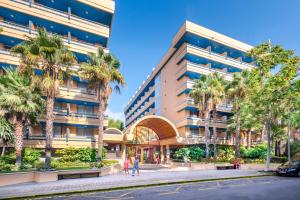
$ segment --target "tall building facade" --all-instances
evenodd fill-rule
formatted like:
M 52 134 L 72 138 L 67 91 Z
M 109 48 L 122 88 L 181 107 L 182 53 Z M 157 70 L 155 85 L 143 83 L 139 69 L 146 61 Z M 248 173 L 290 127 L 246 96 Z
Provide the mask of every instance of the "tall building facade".
M 85 62 L 89 52 L 96 53 L 98 47 L 101 47 L 108 51 L 108 45 L 115 8 L 115 2 L 112 0 L 0 0 L 0 27 L 4 28 L 0 35 L 0 68 L 19 65 L 19 57 L 10 54 L 10 48 L 23 41 L 28 37 L 33 37 L 37 35 L 36 27 L 44 27 L 50 34 L 54 33 L 61 36 L 66 46 L 73 52 L 77 59 L 78 65 L 72 66 L 72 70 L 78 70 L 80 63 Z M 74 76 L 69 80 L 64 80 L 64 82 L 59 88 L 59 93 L 55 101 L 54 137 L 53 144 L 53 148 L 63 148 L 67 146 L 84 147 L 88 146 L 92 147 L 96 146 L 98 119 L 96 115 L 99 103 L 96 99 L 95 91 L 88 89 L 88 82 L 78 77 Z M 24 146 L 30 146 L 44 148 L 45 144 L 45 121 L 40 118 L 40 124 L 32 127 L 24 133 Z M 106 133 L 103 139 L 108 143 L 117 143 L 122 141 L 122 136 L 118 132 L 111 130 Z
M 240 72 L 243 70 L 252 70 L 255 66 L 255 61 L 245 53 L 252 48 L 252 46 L 188 21 L 187 20 L 174 37 L 171 46 L 158 65 L 153 69 L 151 73 L 138 89 L 126 106 L 125 111 L 126 125 L 128 134 L 139 135 L 138 137 L 146 137 L 147 133 L 139 131 L 142 127 L 149 128 L 155 132 L 160 141 L 154 139 L 148 142 L 148 144 L 167 146 L 173 145 L 204 144 L 204 119 L 199 118 L 199 111 L 189 94 L 196 79 L 203 75 L 207 75 L 216 72 L 229 81 L 233 79 L 233 73 Z M 232 105 L 225 101 L 217 107 L 217 144 L 234 145 L 234 139 L 233 135 L 229 135 L 227 131 L 228 118 L 232 115 Z M 249 139 L 253 142 L 257 142 L 257 138 L 254 134 L 251 138 L 243 137 L 244 143 Z M 212 128 L 212 123 L 209 127 Z

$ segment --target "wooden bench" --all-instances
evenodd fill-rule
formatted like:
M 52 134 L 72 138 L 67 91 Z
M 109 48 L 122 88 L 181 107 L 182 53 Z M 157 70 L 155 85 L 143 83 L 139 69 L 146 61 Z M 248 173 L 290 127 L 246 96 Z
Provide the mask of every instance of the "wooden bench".
M 216 169 L 219 170 L 224 170 L 235 169 L 239 169 L 240 167 L 240 165 L 227 165 L 225 166 L 216 166 Z

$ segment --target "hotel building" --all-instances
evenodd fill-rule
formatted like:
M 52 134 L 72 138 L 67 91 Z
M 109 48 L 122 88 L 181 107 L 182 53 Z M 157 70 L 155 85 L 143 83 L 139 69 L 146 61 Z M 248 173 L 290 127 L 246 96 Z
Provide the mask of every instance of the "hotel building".
M 77 58 L 78 65 L 72 66 L 72 70 L 77 70 L 81 62 L 87 61 L 87 53 L 92 52 L 96 53 L 97 48 L 101 46 L 108 52 L 108 45 L 115 6 L 114 0 L 0 0 L 0 26 L 4 30 L 0 34 L 0 65 L 2 69 L 11 66 L 17 66 L 19 63 L 19 57 L 10 54 L 10 48 L 23 41 L 27 36 L 33 37 L 37 35 L 36 27 L 44 27 L 50 33 L 54 33 L 60 35 L 65 43 Z M 69 80 L 65 80 L 61 86 L 55 102 L 54 138 L 53 143 L 53 148 L 63 148 L 68 146 L 81 147 L 92 147 L 97 146 L 96 141 L 98 119 L 96 115 L 97 109 L 99 103 L 96 99 L 95 91 L 88 89 L 86 81 L 74 76 Z M 45 144 L 45 121 L 41 118 L 39 126 L 32 127 L 25 132 L 24 145 L 39 148 L 44 148 Z M 104 138 L 104 142 L 110 146 L 123 140 L 121 132 L 111 129 L 106 131 Z
M 175 36 L 169 49 L 160 62 L 152 71 L 130 100 L 125 108 L 126 128 L 126 135 L 133 137 L 131 144 L 140 144 L 142 153 L 148 155 L 145 151 L 151 151 L 151 148 L 159 146 L 162 154 L 162 159 L 170 154 L 170 148 L 181 145 L 200 144 L 204 144 L 204 119 L 199 118 L 199 111 L 188 94 L 193 87 L 194 81 L 202 75 L 206 75 L 216 72 L 223 76 L 228 81 L 232 80 L 234 73 L 244 70 L 252 70 L 255 66 L 255 61 L 245 53 L 252 48 L 252 46 L 216 32 L 200 26 L 191 22 L 186 21 Z M 217 106 L 217 144 L 228 145 L 234 145 L 234 135 L 227 134 L 227 124 L 232 110 L 232 106 L 226 101 Z M 241 144 L 246 144 L 248 138 L 242 137 Z M 254 134 L 251 138 L 252 142 L 257 142 L 256 137 Z M 214 142 L 211 135 L 210 143 Z

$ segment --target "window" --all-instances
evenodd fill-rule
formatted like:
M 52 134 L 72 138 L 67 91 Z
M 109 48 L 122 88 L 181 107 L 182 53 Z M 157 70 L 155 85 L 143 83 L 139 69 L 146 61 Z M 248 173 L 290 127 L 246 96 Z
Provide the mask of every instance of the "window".
M 196 111 L 190 111 L 190 116 L 193 117 L 198 117 L 199 113 Z
M 54 105 L 54 111 L 60 111 L 62 108 L 62 103 L 59 102 L 55 102 Z
M 77 83 L 78 90 L 79 89 L 83 91 L 87 91 L 87 84 L 83 83 Z
M 77 127 L 77 131 L 76 135 L 77 137 L 92 138 L 93 136 L 93 128 L 81 127 Z
M 53 133 L 54 137 L 62 137 L 62 127 L 60 126 L 54 125 L 53 129 Z
M 190 133 L 191 137 L 198 137 L 199 135 L 199 129 L 197 128 L 190 128 Z
M 78 114 L 87 115 L 92 115 L 94 114 L 93 110 L 94 112 L 94 107 L 92 106 L 78 105 L 77 108 L 77 112 Z

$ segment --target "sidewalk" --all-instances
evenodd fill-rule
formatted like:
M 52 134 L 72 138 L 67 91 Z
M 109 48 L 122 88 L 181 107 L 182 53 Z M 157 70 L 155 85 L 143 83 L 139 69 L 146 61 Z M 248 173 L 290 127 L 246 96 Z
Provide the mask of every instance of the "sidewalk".
M 256 170 L 207 170 L 171 171 L 152 171 L 142 170 L 139 176 L 134 176 L 124 175 L 123 173 L 107 176 L 95 178 L 76 179 L 62 180 L 54 182 L 40 183 L 31 183 L 21 184 L 9 186 L 0 187 L 0 199 L 16 197 L 20 197 L 40 195 L 60 193 L 66 193 L 78 191 L 100 190 L 112 188 L 135 186 L 147 185 L 165 183 L 179 182 L 183 181 L 202 180 L 224 178 L 236 177 L 257 176 L 264 175 L 264 173 L 257 172 Z

